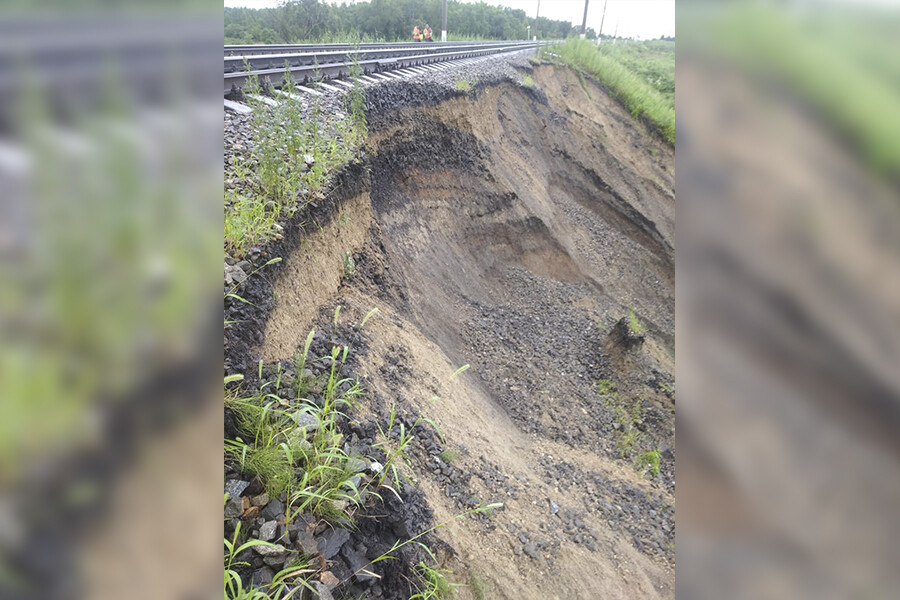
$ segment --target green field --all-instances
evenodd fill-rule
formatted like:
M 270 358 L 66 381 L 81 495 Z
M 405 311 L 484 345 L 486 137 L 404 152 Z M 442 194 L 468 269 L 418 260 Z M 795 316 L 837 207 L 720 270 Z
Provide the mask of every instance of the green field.
M 675 117 L 674 106 L 675 84 L 675 43 L 668 41 L 622 41 L 598 45 L 590 41 L 570 38 L 563 44 L 552 48 L 552 54 L 545 53 L 545 58 L 553 58 L 588 74 L 605 85 L 613 96 L 623 103 L 635 118 L 643 121 L 658 131 L 670 143 L 675 144 Z

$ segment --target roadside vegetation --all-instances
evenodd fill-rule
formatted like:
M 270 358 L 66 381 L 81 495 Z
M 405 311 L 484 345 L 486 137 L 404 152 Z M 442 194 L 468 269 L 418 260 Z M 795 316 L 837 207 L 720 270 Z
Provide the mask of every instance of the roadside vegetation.
M 675 73 L 675 43 L 661 40 L 645 42 L 623 41 L 598 45 L 588 40 L 570 38 L 564 43 L 542 51 L 542 57 L 566 64 L 595 78 L 608 88 L 611 94 L 629 110 L 634 118 L 642 120 L 655 129 L 672 145 L 675 141 L 674 81 Z
M 234 156 L 231 164 L 226 166 L 226 177 L 236 184 L 224 193 L 225 215 L 225 249 L 234 258 L 241 258 L 249 247 L 260 245 L 280 235 L 281 223 L 310 202 L 321 198 L 331 175 L 343 165 L 353 160 L 368 133 L 364 108 L 364 92 L 359 81 L 359 66 L 351 70 L 352 87 L 345 96 L 345 114 L 336 116 L 322 109 L 320 96 L 313 96 L 308 110 L 303 106 L 306 101 L 298 95 L 275 90 L 272 95 L 278 102 L 278 106 L 269 106 L 258 81 L 252 77 L 245 91 L 247 102 L 254 108 L 252 127 L 252 148 L 248 154 Z M 290 72 L 286 69 L 284 90 L 294 87 Z

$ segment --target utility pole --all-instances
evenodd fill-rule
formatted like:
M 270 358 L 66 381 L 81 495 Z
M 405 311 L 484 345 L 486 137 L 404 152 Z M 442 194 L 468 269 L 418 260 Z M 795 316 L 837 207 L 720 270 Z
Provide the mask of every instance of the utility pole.
M 607 5 L 607 0 L 604 0 L 604 6 L 601 21 L 600 29 L 598 33 L 598 41 L 602 41 L 602 34 L 603 26 L 605 18 L 606 7 Z
M 441 38 L 442 42 L 447 42 L 447 0 L 443 0 L 442 11 L 442 34 Z
M 586 20 L 587 20 L 589 0 L 585 0 L 585 6 L 582 26 L 580 36 L 581 39 L 585 39 L 586 35 Z
M 537 38 L 539 34 L 538 23 L 540 4 L 540 0 L 538 0 L 535 21 L 535 25 L 534 27 L 535 31 L 534 40 L 537 40 Z

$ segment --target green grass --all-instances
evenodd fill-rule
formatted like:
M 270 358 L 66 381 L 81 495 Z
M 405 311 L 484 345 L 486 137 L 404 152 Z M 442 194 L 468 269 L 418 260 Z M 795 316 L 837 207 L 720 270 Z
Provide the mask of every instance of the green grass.
M 524 74 L 522 80 L 523 85 L 531 87 L 535 85 L 533 77 L 529 74 Z
M 557 55 L 556 59 L 578 70 L 582 70 L 604 84 L 617 99 L 637 118 L 646 122 L 658 130 L 669 143 L 674 144 L 675 137 L 674 86 L 674 42 L 628 42 L 598 45 L 586 40 L 568 38 L 565 43 L 553 47 L 550 51 Z M 544 57 L 550 58 L 545 49 Z
M 643 417 L 644 410 L 642 401 L 638 399 L 632 402 L 619 393 L 615 384 L 610 379 L 601 379 L 596 382 L 597 391 L 606 407 L 612 410 L 616 427 L 613 434 L 615 445 L 621 458 L 629 458 L 633 456 L 640 446 L 643 436 L 637 428 Z
M 315 588 L 311 585 L 309 576 L 314 570 L 309 568 L 308 564 L 298 559 L 292 561 L 273 577 L 273 581 L 266 591 L 255 589 L 252 585 L 245 588 L 239 573 L 234 567 L 248 566 L 248 563 L 235 560 L 238 554 L 255 546 L 274 546 L 274 544 L 259 540 L 249 540 L 241 543 L 241 524 L 239 520 L 233 538 L 224 540 L 225 551 L 224 560 L 224 599 L 229 600 L 273 600 L 277 598 L 287 598 L 290 589 L 297 586 L 303 587 L 315 593 Z
M 289 218 L 308 203 L 320 198 L 332 174 L 342 166 L 353 160 L 368 134 L 365 112 L 365 97 L 359 78 L 361 71 L 357 62 L 351 68 L 352 88 L 345 97 L 346 117 L 340 118 L 326 112 L 321 106 L 319 97 L 314 97 L 309 116 L 305 118 L 299 98 L 275 93 L 278 107 L 271 107 L 253 97 L 262 94 L 258 81 L 251 77 L 245 90 L 248 103 L 254 108 L 252 124 L 252 150 L 249 158 L 236 155 L 225 176 L 237 182 L 235 189 L 225 194 L 225 249 L 235 258 L 241 258 L 249 247 L 263 244 L 280 236 L 279 221 Z M 287 70 L 284 76 L 285 88 L 291 88 L 294 82 Z
M 266 204 L 257 198 L 247 197 L 235 192 L 230 193 L 226 190 L 224 204 L 226 208 L 225 228 L 224 235 L 228 249 L 233 256 L 242 258 L 249 247 L 255 246 L 275 237 L 277 233 L 276 225 L 281 213 L 281 204 L 276 204 L 267 210 Z

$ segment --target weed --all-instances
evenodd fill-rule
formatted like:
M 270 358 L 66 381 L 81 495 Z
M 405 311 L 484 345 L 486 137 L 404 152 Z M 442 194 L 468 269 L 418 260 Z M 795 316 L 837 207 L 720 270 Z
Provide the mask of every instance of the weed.
M 657 477 L 659 475 L 660 453 L 658 449 L 643 452 L 638 455 L 635 465 L 636 470 L 642 473 L 649 472 L 653 478 Z
M 615 422 L 618 425 L 615 442 L 621 458 L 627 458 L 631 456 L 639 443 L 641 435 L 635 426 L 641 421 L 643 413 L 642 403 L 638 400 L 632 406 L 630 410 L 623 404 L 618 402 L 618 394 L 612 397 L 614 402 Z
M 620 455 L 623 459 L 629 457 L 633 452 L 638 442 L 639 434 L 634 428 L 629 426 L 626 429 L 620 430 L 616 438 L 616 445 Z
M 474 87 L 477 82 L 477 80 L 473 78 L 472 80 L 464 79 L 457 79 L 455 86 L 457 91 L 467 92 Z
M 411 464 L 407 451 L 414 437 L 412 432 L 418 427 L 426 424 L 432 427 L 442 442 L 444 438 L 436 424 L 430 419 L 422 415 L 408 428 L 406 424 L 397 414 L 396 405 L 392 403 L 386 429 L 378 423 L 380 439 L 373 445 L 385 452 L 387 459 L 377 484 L 382 485 L 400 497 L 395 490 L 383 482 L 389 475 L 393 484 L 399 487 L 403 481 L 410 481 L 406 473 L 411 472 Z M 449 379 L 451 381 L 469 368 L 468 364 L 456 370 Z M 441 397 L 436 395 L 431 399 L 432 403 Z
M 646 327 L 641 323 L 635 314 L 633 310 L 629 310 L 629 317 L 628 326 L 631 334 L 637 336 L 643 335 L 646 331 Z
M 250 302 L 235 293 L 242 282 L 233 285 L 229 290 L 224 293 L 224 299 L 226 300 L 230 298 L 246 304 L 250 304 Z M 281 257 L 276 257 L 271 259 L 259 267 L 247 274 L 247 280 L 266 267 L 282 261 Z
M 431 567 L 420 561 L 416 567 L 416 571 L 419 578 L 420 587 L 418 592 L 408 600 L 440 600 L 450 598 L 453 593 L 454 584 L 449 581 L 448 577 L 452 572 L 445 570 Z
M 438 562 L 429 547 L 419 541 L 423 537 L 430 534 L 435 531 L 445 528 L 450 525 L 453 521 L 461 519 L 474 514 L 479 514 L 500 509 L 503 507 L 503 503 L 494 503 L 492 504 L 479 506 L 461 513 L 422 532 L 413 537 L 403 541 L 397 540 L 390 549 L 372 561 L 372 564 L 386 560 L 397 560 L 395 555 L 399 549 L 410 544 L 415 544 L 424 550 L 434 562 Z M 355 575 L 364 569 L 360 569 L 352 574 L 351 576 Z
M 342 165 L 351 161 L 368 134 L 365 112 L 365 95 L 358 78 L 361 70 L 356 59 L 350 69 L 353 84 L 345 98 L 348 117 L 332 116 L 325 111 L 318 96 L 314 97 L 308 111 L 304 110 L 304 100 L 292 92 L 296 84 L 286 64 L 277 107 L 269 107 L 260 97 L 262 90 L 256 77 L 250 76 L 246 89 L 248 102 L 254 107 L 252 123 L 252 161 L 235 161 L 229 174 L 242 183 L 239 189 L 225 195 L 225 247 L 236 257 L 241 257 L 250 246 L 262 244 L 280 235 L 279 221 L 289 218 L 308 203 L 324 198 L 323 191 L 331 175 Z M 256 165 L 252 172 L 247 166 L 248 162 Z
M 235 567 L 248 566 L 246 562 L 236 560 L 237 555 L 255 546 L 273 546 L 273 544 L 260 540 L 251 540 L 238 545 L 238 541 L 240 537 L 241 522 L 238 521 L 233 538 L 224 540 L 225 553 L 224 560 L 224 596 L 226 600 L 268 600 L 270 596 L 259 590 L 254 590 L 252 587 L 245 589 L 239 573 L 235 569 Z
M 340 373 L 349 352 L 349 347 L 334 347 L 329 358 L 331 367 L 325 378 L 320 400 L 300 397 L 298 406 L 279 397 L 280 370 L 272 391 L 266 391 L 266 383 L 256 396 L 237 398 L 232 394 L 226 395 L 226 404 L 235 415 L 237 428 L 242 437 L 225 441 L 226 456 L 243 472 L 260 476 L 270 496 L 274 497 L 288 492 L 288 521 L 301 511 L 337 518 L 347 508 L 359 505 L 359 491 L 352 481 L 352 475 L 347 467 L 349 458 L 341 448 L 342 438 L 337 426 L 337 418 L 344 416 L 344 410 L 353 407 L 362 390 L 357 381 L 341 377 Z M 310 332 L 303 352 L 294 359 L 298 369 L 297 390 L 308 392 L 304 373 L 314 332 Z
M 598 392 L 601 396 L 606 397 L 613 396 L 616 392 L 616 386 L 610 380 L 606 379 L 601 379 L 596 382 Z
M 469 586 L 476 600 L 489 600 L 491 591 L 491 581 L 478 571 L 471 569 L 469 579 Z
M 438 455 L 440 459 L 444 462 L 448 464 L 452 464 L 457 461 L 460 456 L 460 452 L 455 449 L 448 449 L 443 451 Z
M 226 405 L 232 412 L 241 437 L 226 441 L 226 457 L 242 472 L 260 475 L 271 497 L 287 492 L 286 524 L 290 524 L 302 511 L 332 519 L 352 519 L 354 508 L 362 507 L 362 493 L 383 501 L 377 490 L 384 486 L 399 497 L 399 493 L 384 480 L 392 474 L 394 487 L 407 477 L 402 469 L 409 466 L 408 450 L 415 428 L 426 423 L 440 433 L 430 419 L 421 416 L 409 427 L 392 407 L 386 427 L 380 428 L 381 438 L 377 444 L 387 455 L 381 476 L 373 478 L 362 490 L 354 481 L 356 469 L 350 467 L 350 458 L 343 449 L 343 437 L 336 423 L 352 409 L 363 392 L 357 381 L 340 375 L 350 351 L 350 346 L 334 346 L 329 356 L 318 359 L 331 367 L 323 375 L 319 391 L 312 390 L 304 373 L 311 362 L 310 348 L 316 332 L 309 332 L 303 351 L 294 358 L 298 376 L 290 385 L 313 394 L 290 401 L 278 396 L 283 384 L 280 364 L 274 379 L 263 384 L 256 394 L 240 398 L 234 387 L 242 378 L 235 376 L 226 377 Z M 240 527 L 238 523 L 233 539 L 225 541 L 225 599 L 258 600 L 293 597 L 304 588 L 313 591 L 309 579 L 318 571 L 302 560 L 293 560 L 276 575 L 265 591 L 244 587 L 235 566 L 241 566 L 235 557 L 241 552 L 256 545 L 272 545 L 267 542 L 252 540 L 239 545 Z M 431 562 L 420 561 L 415 569 L 418 575 L 417 593 L 412 598 L 437 600 L 451 597 L 454 586 L 447 577 L 449 572 L 436 567 L 437 559 L 421 538 L 455 520 L 473 514 L 485 513 L 490 515 L 504 505 L 499 503 L 476 507 L 406 540 L 397 540 L 391 548 L 372 562 L 395 559 L 399 549 L 414 543 L 427 553 Z M 362 320 L 361 328 L 374 313 L 374 309 Z M 453 373 L 451 379 L 467 369 L 467 365 Z M 263 364 L 259 362 L 259 378 L 263 379 Z M 341 310 L 338 306 L 334 319 L 336 325 Z
M 535 86 L 533 77 L 529 74 L 524 74 L 522 80 L 523 85 L 530 87 Z
M 350 278 L 355 274 L 356 270 L 356 265 L 351 253 L 345 251 L 342 252 L 343 272 L 343 276 L 346 278 Z
M 243 196 L 235 192 L 230 193 L 226 191 L 224 195 L 225 216 L 224 227 L 225 249 L 235 256 L 243 256 L 247 248 L 258 244 L 266 240 L 276 238 L 278 233 L 277 222 L 281 214 L 280 206 L 276 204 L 267 207 L 266 203 Z
M 592 99 L 592 97 L 583 75 L 581 71 L 577 71 L 578 79 L 581 87 L 588 97 L 588 98 Z

